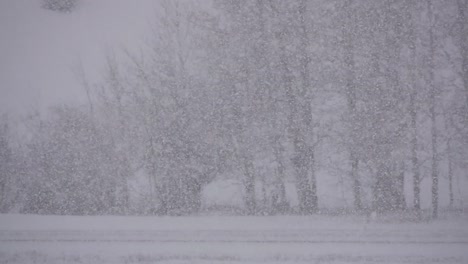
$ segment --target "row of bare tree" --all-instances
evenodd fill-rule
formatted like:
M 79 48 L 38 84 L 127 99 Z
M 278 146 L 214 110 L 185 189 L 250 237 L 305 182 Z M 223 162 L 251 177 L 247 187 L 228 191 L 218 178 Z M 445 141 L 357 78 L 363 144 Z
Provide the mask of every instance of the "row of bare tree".
M 191 213 L 201 209 L 203 188 L 211 182 L 232 177 L 242 184 L 245 214 L 293 212 L 310 215 L 320 209 L 320 192 L 331 192 L 330 188 L 319 183 L 335 182 L 335 188 L 340 189 L 346 205 L 357 211 L 393 212 L 410 208 L 421 211 L 422 181 L 431 181 L 433 217 L 437 217 L 439 201 L 439 181 L 447 179 L 450 206 L 455 206 L 455 180 L 466 175 L 468 151 L 468 28 L 466 0 L 435 1 L 394 0 L 390 1 L 356 0 L 337 1 L 322 0 L 306 1 L 257 0 L 253 1 L 216 0 L 203 3 L 196 1 L 160 1 L 152 37 L 139 53 L 124 52 L 107 56 L 107 74 L 102 84 L 93 86 L 83 82 L 89 101 L 87 107 L 57 107 L 45 118 L 32 118 L 27 123 L 29 137 L 16 147 L 8 142 L 5 132 L 1 138 L 2 154 L 1 200 L 4 211 L 18 208 L 24 212 L 75 214 L 121 213 Z M 285 187 L 291 182 L 296 186 L 297 206 L 292 209 Z M 405 184 L 411 184 L 412 194 L 405 193 Z

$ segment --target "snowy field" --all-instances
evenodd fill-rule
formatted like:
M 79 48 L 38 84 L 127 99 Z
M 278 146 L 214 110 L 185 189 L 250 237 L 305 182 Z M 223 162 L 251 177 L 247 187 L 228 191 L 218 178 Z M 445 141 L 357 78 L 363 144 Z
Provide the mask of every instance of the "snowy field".
M 210 216 L 188 217 L 98 217 L 0 215 L 0 263 L 415 263 L 468 263 L 468 220 L 464 218 L 437 221 L 428 223 L 386 223 L 379 221 L 368 222 L 365 218 L 353 217 L 333 217 L 315 216 L 311 217 L 289 216 L 267 217 L 216 217 Z

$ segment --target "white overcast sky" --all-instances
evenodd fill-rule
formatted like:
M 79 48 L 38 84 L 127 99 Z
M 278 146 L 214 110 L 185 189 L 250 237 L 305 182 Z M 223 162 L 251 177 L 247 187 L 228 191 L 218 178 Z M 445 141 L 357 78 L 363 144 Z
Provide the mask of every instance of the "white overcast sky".
M 0 0 L 0 112 L 8 112 L 13 114 L 24 113 L 34 108 L 46 109 L 50 105 L 60 103 L 79 102 L 84 100 L 84 93 L 75 76 L 72 69 L 82 62 L 88 77 L 95 83 L 102 74 L 105 54 L 113 50 L 118 52 L 122 47 L 138 48 L 148 34 L 149 25 L 154 18 L 155 11 L 154 0 L 80 0 L 80 5 L 74 12 L 67 14 L 61 14 L 40 8 L 40 0 Z

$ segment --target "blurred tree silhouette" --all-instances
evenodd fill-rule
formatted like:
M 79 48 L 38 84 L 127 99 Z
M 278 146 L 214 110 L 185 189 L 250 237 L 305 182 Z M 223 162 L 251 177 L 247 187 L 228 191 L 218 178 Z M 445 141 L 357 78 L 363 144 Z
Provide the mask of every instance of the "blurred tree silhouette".
M 65 13 L 73 11 L 73 9 L 77 6 L 78 0 L 42 0 L 42 7 L 49 10 L 61 12 L 65 12 Z

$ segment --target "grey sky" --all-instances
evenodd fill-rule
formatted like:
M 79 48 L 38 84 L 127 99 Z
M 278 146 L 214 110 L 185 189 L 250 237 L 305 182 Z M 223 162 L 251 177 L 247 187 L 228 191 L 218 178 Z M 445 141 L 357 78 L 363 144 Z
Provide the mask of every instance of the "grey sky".
M 45 109 L 52 104 L 83 101 L 84 97 L 83 90 L 72 70 L 82 62 L 88 77 L 92 82 L 96 82 L 102 74 L 105 54 L 126 47 L 138 47 L 143 39 L 155 10 L 147 7 L 152 5 L 149 0 L 140 0 L 130 7 L 121 0 L 113 0 L 113 8 L 99 8 L 99 5 L 108 5 L 107 1 L 95 1 L 83 0 L 77 10 L 69 14 L 60 14 L 40 8 L 39 1 L 23 0 L 0 1 L 0 30 L 1 34 L 0 49 L 0 111 L 12 114 L 23 114 L 33 108 Z

